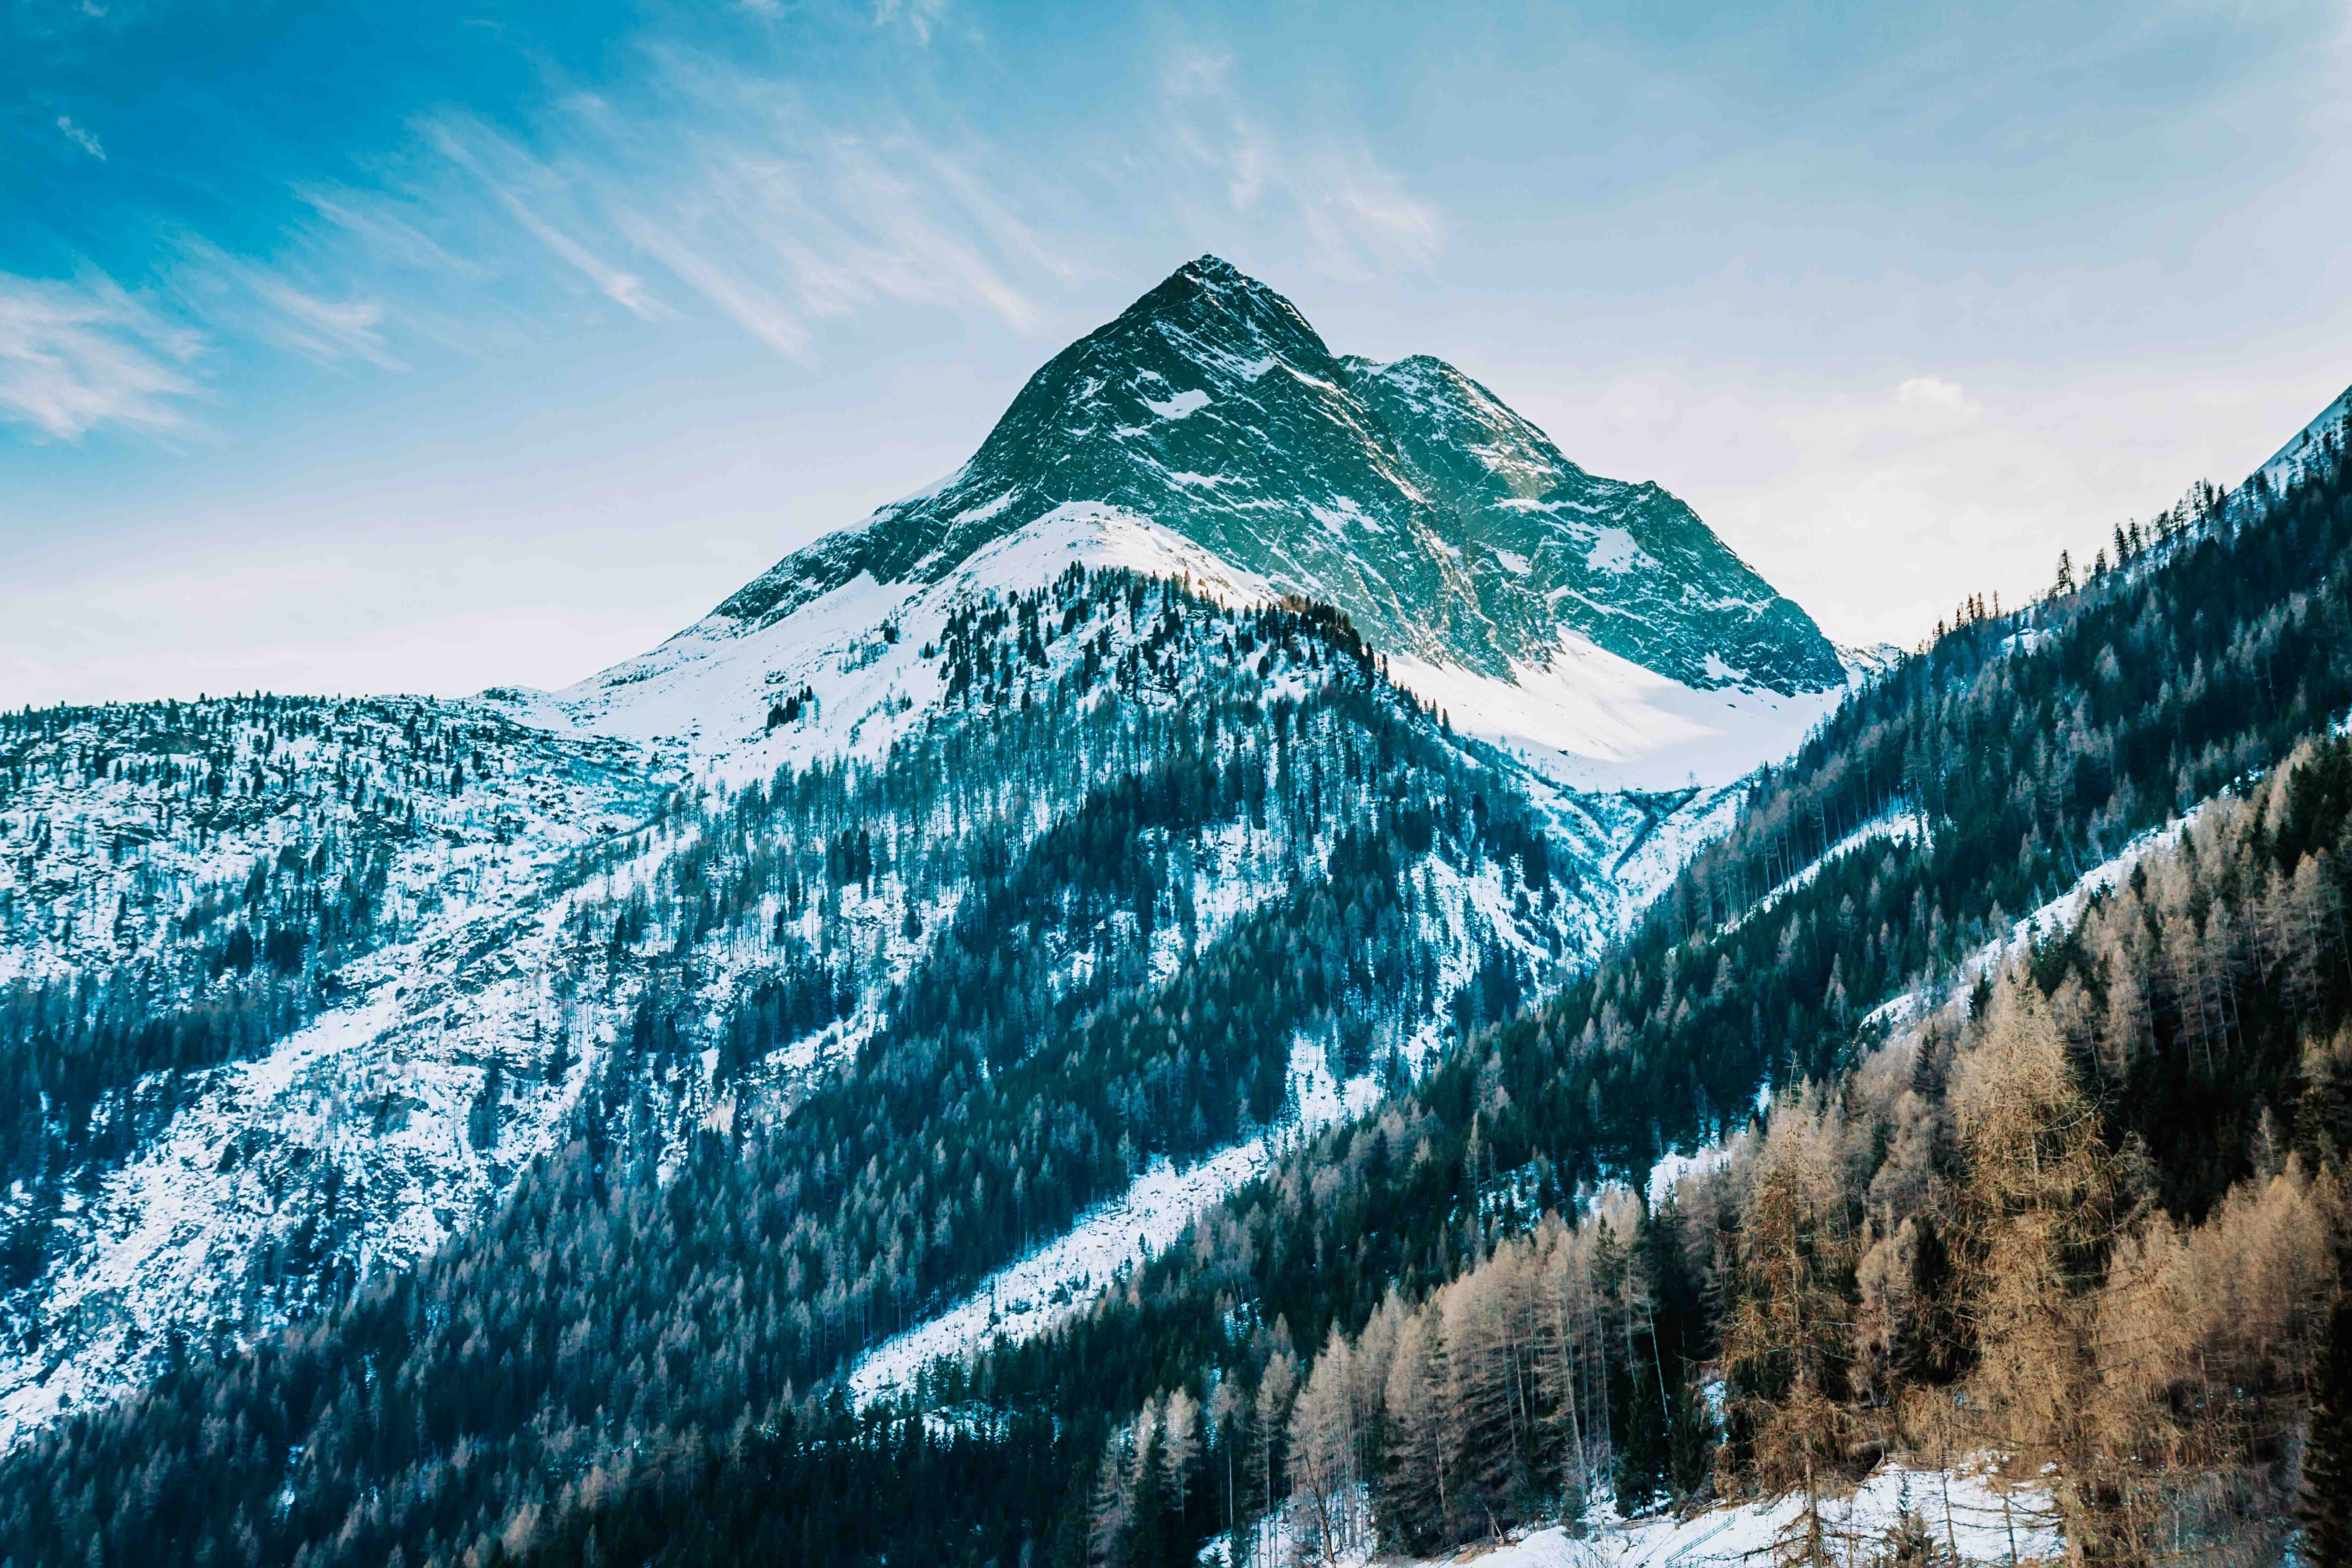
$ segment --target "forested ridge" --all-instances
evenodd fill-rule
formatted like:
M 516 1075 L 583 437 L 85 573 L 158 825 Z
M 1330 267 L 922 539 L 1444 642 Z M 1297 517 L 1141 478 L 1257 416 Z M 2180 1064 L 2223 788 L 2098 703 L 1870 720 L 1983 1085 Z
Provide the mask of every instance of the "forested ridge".
M 986 722 L 939 724 L 877 763 L 824 764 L 701 803 L 676 794 L 652 821 L 572 859 L 550 1026 L 509 1048 L 503 1079 L 486 1076 L 471 1136 L 495 1147 L 503 1093 L 582 1068 L 581 1016 L 617 1005 L 621 1022 L 581 1091 L 572 1143 L 534 1172 L 493 1225 L 419 1273 L 343 1296 L 320 1322 L 244 1357 L 169 1363 L 153 1396 L 192 1416 L 151 1494 L 156 1506 L 126 1513 L 94 1497 L 13 1539 L 58 1542 L 95 1531 L 142 1559 L 296 1555 L 338 1539 L 362 1554 L 502 1514 L 528 1477 L 635 1453 L 667 1434 L 782 1408 L 865 1346 L 1160 1158 L 1182 1162 L 1287 1121 L 1293 1056 L 1304 1036 L 1338 1073 L 1402 1072 L 1447 1019 L 1500 1016 L 1572 927 L 1575 885 L 1518 788 L 1382 681 L 1344 621 L 1310 605 L 1222 612 L 1166 584 L 1077 571 L 1040 594 L 974 608 L 931 653 L 960 672 L 957 705 Z M 815 1028 L 834 1058 L 800 1091 L 775 1082 L 771 1050 Z M 294 1366 L 278 1351 L 315 1337 L 298 1405 L 223 1413 Z M 430 1365 L 461 1343 L 459 1360 L 387 1406 L 378 1368 Z M 1084 638 L 1087 655 L 1050 667 L 1034 654 L 1055 638 Z M 1260 900 L 1215 859 L 1259 856 Z M 707 1114 L 681 1124 L 667 1097 L 698 1093 Z M 853 1042 L 836 1026 L 870 1005 L 873 1030 Z M 451 1489 L 441 1473 L 460 1450 L 472 1482 Z M 1227 905 L 1196 912 L 1202 886 Z
M 345 996 L 347 965 L 411 936 L 444 896 L 420 887 L 423 867 L 504 847 L 534 815 L 628 824 L 657 807 L 667 779 L 620 747 L 560 742 L 488 714 L 407 699 L 316 700 L 255 694 L 180 702 L 23 710 L 0 716 L 0 825 L 11 873 L 0 886 L 0 945 L 18 961 L 0 989 L 0 1187 L 23 1200 L 0 1208 L 0 1296 L 30 1285 L 42 1270 L 63 1187 L 92 1184 L 170 1121 L 210 1067 L 258 1056 Z
M 2111 568 L 2010 616 L 1975 615 L 1849 701 L 1605 961 L 1519 1017 L 1508 973 L 1459 992 L 1460 1041 L 1416 1073 L 1394 1027 L 1349 1039 L 1350 1016 L 1396 1021 L 1449 1003 L 1394 931 L 1441 868 L 1497 871 L 1537 931 L 1555 901 L 1545 831 L 1391 694 L 1339 625 L 1279 622 L 1338 672 L 1271 723 L 1189 718 L 1221 741 L 1166 752 L 1029 840 L 946 916 L 956 939 L 897 984 L 887 1022 L 811 1095 L 772 1119 L 709 1120 L 667 1163 L 623 1135 L 647 1079 L 635 1056 L 760 1043 L 756 984 L 719 1012 L 685 965 L 646 985 L 565 1151 L 539 1166 L 494 1220 L 420 1270 L 361 1288 L 341 1310 L 228 1359 L 195 1359 L 114 1411 L 73 1418 L 0 1465 L 0 1535 L 19 1562 L 697 1563 L 701 1561 L 1190 1563 L 1209 1539 L 1433 1550 L 1605 1498 L 1626 1509 L 1796 1487 L 1817 1498 L 1883 1457 L 2000 1448 L 2039 1474 L 2073 1543 L 2099 1562 L 2266 1560 L 2289 1513 L 2343 1225 L 2340 1163 L 2352 1123 L 2352 963 L 2344 919 L 2352 754 L 2326 731 L 2352 704 L 2352 494 L 2341 459 L 2265 507 L 2200 493 Z M 1161 1153 L 1182 1160 L 1281 1115 L 1269 1067 L 1303 1028 L 1368 1062 L 1396 1053 L 1389 1101 L 1303 1143 L 1054 1334 L 932 1371 L 907 1397 L 854 1412 L 832 1375 L 848 1352 Z M 831 831 L 751 885 L 732 850 L 605 902 L 583 900 L 570 933 L 584 959 L 776 939 L 778 910 L 906 860 L 905 846 L 844 847 Z M 1267 810 L 1295 813 L 1306 880 L 1197 942 L 1165 931 L 1156 859 L 1079 873 L 1088 849 L 1251 818 L 1250 770 L 1225 761 L 1304 724 L 1317 743 Z M 2009 969 L 1967 967 L 2013 922 L 2166 819 L 2215 797 L 2181 837 Z M 1663 1152 L 1729 1144 L 1654 1211 L 1625 1192 Z M 1036 953 L 1054 961 L 1015 1030 L 977 999 Z M 1044 702 L 992 657 L 965 685 L 1018 714 Z M 1092 979 L 1139 930 L 1174 962 Z M 725 808 L 746 821 L 817 784 L 782 780 Z M 1783 1554 L 1815 1561 L 1829 1549 L 1809 1508 Z M 1048 933 L 1090 900 L 1079 943 Z
M 1201 622 L 1223 643 L 1221 661 L 1167 647 L 1182 623 L 1172 585 L 1075 574 L 1055 587 L 1064 636 L 1087 624 L 1097 597 L 1163 613 L 1123 660 L 1087 657 L 1033 690 L 998 676 L 995 695 L 1029 743 L 1006 746 L 1047 792 L 1055 774 L 1107 780 L 1026 844 L 983 832 L 945 928 L 919 947 L 902 981 L 866 968 L 883 998 L 878 1028 L 747 1144 L 771 1193 L 762 1224 L 787 1286 L 780 1310 L 783 1374 L 803 1384 L 1112 1192 L 1156 1158 L 1185 1163 L 1286 1120 L 1292 1049 L 1302 1034 L 1323 1047 L 1334 1074 L 1401 1073 L 1436 1018 L 1501 1016 L 1528 985 L 1528 967 L 1558 952 L 1573 882 L 1554 870 L 1525 798 L 1471 763 L 1419 710 L 1373 678 L 1366 650 L 1329 613 L 1279 607 Z M 803 909 L 829 891 L 894 871 L 919 909 L 943 837 L 926 831 L 971 770 L 911 751 L 862 783 L 814 769 L 736 796 L 721 831 L 664 863 L 654 924 L 699 943 L 793 940 Z M 758 962 L 744 970 L 714 1014 L 685 944 L 640 992 L 625 1047 L 590 1100 L 584 1138 L 601 1140 L 646 1079 L 641 1052 L 674 1059 L 713 1037 L 722 1069 L 789 1036 L 766 1017 L 794 993 Z M 1477 969 L 1460 974 L 1429 938 L 1448 918 L 1433 877 L 1482 874 L 1512 898 L 1516 933 L 1462 932 Z M 1266 900 L 1215 923 L 1193 908 L 1199 868 L 1225 833 L 1265 858 Z M 1192 684 L 1182 705 L 1140 714 L 1088 700 L 1097 682 L 1142 680 L 1180 658 L 1235 670 L 1229 686 Z M 607 918 L 618 946 L 662 948 L 672 938 L 639 936 L 640 890 L 582 904 L 573 921 L 584 964 Z M 969 624 L 1020 649 L 1036 637 L 1042 594 Z M 957 668 L 1007 669 L 964 647 L 956 628 L 939 652 Z M 1264 684 L 1297 662 L 1328 677 L 1296 693 Z M 814 802 L 829 800 L 824 829 L 807 826 Z M 1098 748 L 1120 766 L 1073 757 Z
M 1619 1194 L 1581 1213 L 1464 1235 L 1465 1268 L 1418 1301 L 1390 1292 L 1358 1327 L 1335 1322 L 1303 1371 L 1289 1343 L 1225 1347 L 1207 1438 L 1254 1475 L 1274 1466 L 1289 1485 L 1288 1519 L 1319 1547 L 1384 1542 L 1429 1552 L 1611 1492 L 1621 1507 L 1803 1489 L 1810 1503 L 1780 1546 L 1789 1562 L 1891 1549 L 1889 1542 L 1836 1540 L 1836 1513 L 1819 1505 L 1890 1454 L 1922 1463 L 1990 1449 L 2013 1456 L 2025 1512 L 2053 1518 L 2090 1562 L 2275 1562 L 2295 1513 L 2297 1450 L 2347 1217 L 2342 1164 L 2352 1126 L 2352 967 L 2341 866 L 2352 809 L 2352 743 L 2305 748 L 2245 796 L 2228 798 L 2071 927 L 1825 1086 L 1788 1089 L 1713 1170 L 1685 1177 L 1655 1211 Z M 1137 1419 L 1108 1428 L 1091 1516 L 1097 1554 L 1172 1562 L 1165 1551 L 1140 1552 L 1160 1474 L 1181 1383 L 1158 1388 Z M 2184 1102 L 2245 1079 L 2266 1088 L 2273 1103 L 2227 1141 L 2246 1170 L 2218 1195 L 2200 1185 L 2213 1143 L 2164 1142 Z M 1427 1131 L 1399 1116 L 1330 1144 L 1320 1171 L 1428 1160 L 1405 1149 Z M 1224 1496 L 1213 1464 L 1184 1489 L 1192 1525 L 1255 1533 L 1266 1509 L 1252 1495 Z M 1099 1358 L 1139 1314 L 1133 1300 L 1070 1341 Z M 983 1366 L 994 1388 L 1045 1389 L 1068 1367 Z M 1172 1262 L 1172 1272 L 1238 1251 L 1229 1235 Z

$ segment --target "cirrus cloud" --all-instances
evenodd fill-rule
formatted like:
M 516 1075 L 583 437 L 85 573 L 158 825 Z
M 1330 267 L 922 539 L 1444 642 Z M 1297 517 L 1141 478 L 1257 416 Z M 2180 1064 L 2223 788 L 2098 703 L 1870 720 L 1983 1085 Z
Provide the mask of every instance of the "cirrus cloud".
M 73 439 L 103 424 L 119 423 L 162 430 L 184 422 L 179 403 L 197 389 L 182 368 L 205 346 L 200 334 L 165 321 L 102 274 L 89 273 L 68 281 L 0 274 L 0 414 L 54 437 Z
M 1307 132 L 1272 124 L 1254 111 L 1231 79 L 1231 57 L 1189 46 L 1174 52 L 1162 68 L 1160 83 L 1172 145 L 1220 188 L 1231 216 L 1285 212 L 1300 228 L 1307 258 L 1317 271 L 1334 279 L 1364 279 L 1391 267 L 1425 268 L 1434 263 L 1445 246 L 1444 224 L 1436 207 L 1412 194 L 1361 138 L 1342 136 L 1328 125 Z
M 60 132 L 86 153 L 101 162 L 107 161 L 107 153 L 98 137 L 87 129 L 78 124 L 68 116 L 60 114 L 55 122 Z

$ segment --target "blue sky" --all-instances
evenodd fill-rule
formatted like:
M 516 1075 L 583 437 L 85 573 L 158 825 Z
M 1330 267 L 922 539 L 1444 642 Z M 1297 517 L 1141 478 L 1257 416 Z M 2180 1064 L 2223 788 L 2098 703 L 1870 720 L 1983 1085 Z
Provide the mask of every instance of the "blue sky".
M 942 0 L 828 4 L 334 6 L 0 0 L 0 704 L 230 689 L 469 690 L 501 680 L 559 685 L 657 640 L 787 551 L 960 462 L 1034 367 L 1192 255 L 1213 249 L 1288 293 L 1339 349 L 1442 354 L 1487 383 L 1596 471 L 1665 483 L 1840 637 L 1915 640 L 1961 592 L 2038 588 L 2061 544 L 2084 549 L 2202 476 L 2239 478 L 2352 378 L 2352 50 L 2343 5 L 1904 7 L 1266 5 L 1009 6 Z

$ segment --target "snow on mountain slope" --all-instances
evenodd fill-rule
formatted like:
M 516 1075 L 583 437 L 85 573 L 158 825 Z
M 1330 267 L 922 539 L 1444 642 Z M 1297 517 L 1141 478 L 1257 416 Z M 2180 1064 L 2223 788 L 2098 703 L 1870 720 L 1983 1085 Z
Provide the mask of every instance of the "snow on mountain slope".
M 1663 791 L 1691 784 L 1723 785 L 1794 751 L 1811 730 L 1834 710 L 1848 689 L 1843 683 L 1790 694 L 1744 684 L 1697 689 L 1600 648 L 1575 631 L 1563 631 L 1549 664 L 1513 662 L 1510 679 L 1406 656 L 1391 659 L 1391 677 L 1444 710 L 1455 727 L 1486 740 L 1575 788 Z
M 85 966 L 156 953 L 214 921 L 234 926 L 281 884 L 387 875 L 397 899 L 419 889 L 436 902 L 447 887 L 536 879 L 553 855 L 633 825 L 649 811 L 675 773 L 633 746 L 559 734 L 510 720 L 497 705 L 408 699 L 253 699 L 49 710 L 0 737 L 0 980 L 73 973 Z M 399 919 L 403 910 L 379 902 L 379 916 Z M 194 890 L 201 900 L 194 910 L 175 901 Z
M 253 699 L 65 710 L 27 718 L 0 742 L 9 787 L 0 794 L 0 1065 L 9 1082 L 0 1226 L 15 1256 L 0 1300 L 0 1445 L 58 1412 L 112 1396 L 161 1360 L 248 1337 L 321 1303 L 360 1274 L 419 1259 L 502 1193 L 522 1163 L 555 1141 L 571 1099 L 614 1024 L 560 1002 L 551 983 L 564 870 L 580 852 L 623 838 L 665 800 L 676 771 L 614 741 L 553 736 L 470 702 Z
M 940 668 L 922 649 L 935 646 L 951 612 L 987 597 L 1045 587 L 1075 565 L 1184 581 L 1193 593 L 1224 605 L 1264 604 L 1275 596 L 1268 585 L 1164 527 L 1114 507 L 1074 501 L 986 543 L 938 578 L 877 582 L 864 570 L 782 616 L 750 627 L 717 613 L 644 655 L 555 694 L 492 693 L 521 720 L 557 722 L 669 750 L 705 764 L 716 776 L 739 783 L 825 757 L 877 755 L 930 718 L 942 694 Z M 814 695 L 814 715 L 804 721 L 771 726 L 768 714 L 804 688 Z
M 881 748 L 932 695 L 908 655 L 951 601 L 982 590 L 1036 587 L 1072 560 L 1192 578 L 1203 592 L 1233 601 L 1295 593 L 1345 612 L 1402 683 L 1579 788 L 1723 783 L 1787 752 L 1843 692 L 1847 670 L 1821 633 L 1664 489 L 1589 476 L 1486 390 L 1444 363 L 1421 355 L 1387 365 L 1333 356 L 1288 301 L 1211 256 L 1191 264 L 1033 376 L 971 462 L 936 484 L 788 557 L 664 646 L 516 713 L 562 716 L 594 732 L 683 746 L 738 776 L 832 745 Z M 763 729 L 771 703 L 805 684 L 825 703 L 822 725 L 779 740 Z
M 1090 1301 L 1139 1256 L 1163 1247 L 1180 1235 L 1193 1215 L 1263 1171 L 1270 1159 L 1269 1140 L 1262 1134 L 1180 1171 L 1160 1159 L 1118 1196 L 1097 1206 L 1060 1237 L 991 1276 L 979 1289 L 937 1316 L 887 1341 L 860 1360 L 847 1381 L 851 1391 L 861 1401 L 912 1385 L 915 1377 L 940 1358 L 963 1355 L 999 1340 L 1016 1342 L 1044 1331 Z
M 2331 438 L 2339 445 L 2352 437 L 2352 386 L 2343 393 L 2258 468 L 2249 483 L 2261 482 L 2274 493 L 2290 488 Z
M 551 696 L 492 691 L 519 720 L 565 724 L 701 759 L 718 775 L 739 783 L 831 754 L 877 755 L 924 719 L 940 695 L 936 674 L 919 656 L 954 606 L 986 594 L 1040 587 L 1074 563 L 1183 579 L 1196 591 L 1226 604 L 1271 603 L 1276 587 L 1152 521 L 1101 504 L 1073 502 L 982 547 L 944 577 L 880 584 L 863 573 L 783 616 L 748 631 L 715 615 L 646 654 Z M 1697 689 L 1608 652 L 1570 630 L 1549 665 L 1514 662 L 1509 680 L 1403 654 L 1388 661 L 1391 679 L 1447 712 L 1455 727 L 1494 743 L 1573 788 L 1668 790 L 1693 781 L 1721 785 L 1791 750 L 1844 696 L 1844 683 L 1790 694 L 1740 684 Z M 805 689 L 816 698 L 818 720 L 780 730 L 764 722 L 773 706 Z
M 1891 1030 L 1904 1028 L 2029 950 L 2034 944 L 2073 928 L 2091 900 L 2115 889 L 2143 859 L 2170 848 L 2214 804 L 2209 800 L 2159 826 L 2137 834 L 2114 856 L 2086 870 L 2063 892 L 2014 921 L 1954 966 L 1950 973 L 1894 997 L 1877 1006 L 1864 1018 L 1864 1025 L 1881 1025 Z
M 941 1357 L 964 1357 L 999 1340 L 1018 1342 L 1080 1310 L 1115 1283 L 1124 1265 L 1176 1239 L 1195 1215 L 1263 1173 L 1295 1142 L 1373 1107 L 1389 1087 L 1378 1069 L 1345 1076 L 1334 1040 L 1302 1032 L 1291 1044 L 1286 1099 L 1295 1109 L 1293 1119 L 1180 1170 L 1162 1160 L 1135 1178 L 1124 1193 L 1096 1206 L 1061 1235 L 999 1270 L 965 1297 L 861 1356 L 846 1381 L 861 1400 L 910 1385 L 915 1376 Z M 1537 972 L 1557 967 L 1538 925 L 1525 919 L 1494 870 L 1466 877 L 1451 867 L 1433 862 L 1425 870 L 1429 896 L 1423 937 L 1438 958 L 1437 991 L 1450 994 L 1469 982 L 1481 955 L 1495 940 Z M 1407 1074 L 1417 1074 L 1443 1044 L 1443 1026 L 1431 1019 L 1402 1045 L 1399 1055 Z M 1580 945 L 1599 946 L 1602 921 L 1587 913 Z
M 1827 866 L 1853 851 L 1882 840 L 1891 845 L 1907 844 L 1926 835 L 1927 826 L 1916 812 L 1903 808 L 1853 829 L 1804 867 L 1767 891 L 1728 922 L 1724 929 L 1733 931 L 1748 921 L 1767 914 L 1792 893 L 1811 884 Z

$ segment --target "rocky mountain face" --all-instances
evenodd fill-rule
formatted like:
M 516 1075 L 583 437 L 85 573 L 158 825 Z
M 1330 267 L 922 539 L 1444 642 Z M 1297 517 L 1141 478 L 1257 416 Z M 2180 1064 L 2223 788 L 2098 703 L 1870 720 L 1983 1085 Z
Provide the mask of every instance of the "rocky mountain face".
M 789 557 L 669 643 L 558 694 L 494 689 L 469 702 L 253 698 L 17 714 L 0 725 L 0 1431 L 16 1437 L 194 1357 L 229 1353 L 447 1247 L 551 1161 L 584 1157 L 605 1182 L 721 1197 L 747 1169 L 793 1194 L 772 1370 L 805 1386 L 969 1297 L 1140 1184 L 1181 1179 L 1196 1197 L 1246 1179 L 1278 1145 L 1413 1078 L 1443 1046 L 1573 974 L 1740 803 L 1735 778 L 1785 746 L 1844 690 L 1845 673 L 1821 634 L 1662 489 L 1588 476 L 1486 391 L 1438 361 L 1335 358 L 1286 300 L 1204 258 L 1040 371 L 970 463 L 940 486 Z M 1665 788 L 1599 787 L 1472 710 L 1493 696 L 1559 719 L 1589 758 L 1685 732 L 1714 738 L 1717 776 Z M 1082 1295 L 1108 1265 L 1081 1247 L 1067 1276 L 1031 1281 L 1041 1302 Z
M 1549 665 L 1563 631 L 1696 688 L 1743 683 L 1790 694 L 1841 682 L 1836 653 L 1801 610 L 1776 593 L 1664 489 L 1591 476 L 1493 395 L 1442 360 L 1417 355 L 1385 365 L 1332 353 L 1288 300 L 1212 255 L 1186 265 L 1108 324 L 1055 357 L 1025 386 L 970 463 L 939 486 L 782 563 L 721 605 L 715 614 L 745 626 L 769 623 L 865 572 L 882 583 L 940 576 L 985 545 L 1073 502 L 1093 502 L 1150 519 L 1278 589 L 1340 607 L 1377 647 L 1507 679 L 1516 667 Z
M 1663 488 L 1591 476 L 1493 395 L 1444 363 L 1420 355 L 1386 365 L 1334 354 L 1286 300 L 1214 257 L 1187 266 L 1032 376 L 971 460 L 936 485 L 787 557 L 661 647 L 558 695 L 559 713 L 596 732 L 666 739 L 717 757 L 742 754 L 763 736 L 761 689 L 795 689 L 840 658 L 809 657 L 812 637 L 832 643 L 989 583 L 1041 581 L 1071 559 L 1185 576 L 1226 602 L 1296 595 L 1339 608 L 1402 683 L 1476 734 L 1582 788 L 1722 784 L 1791 748 L 1846 689 L 1848 669 L 1818 629 Z M 893 703 L 915 694 L 869 679 L 859 686 Z

